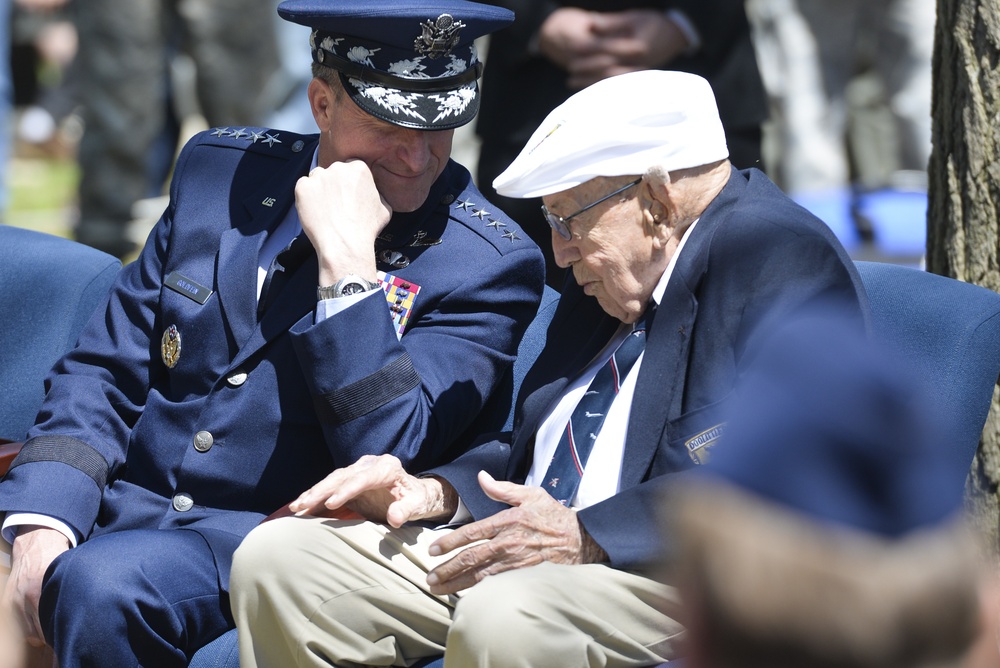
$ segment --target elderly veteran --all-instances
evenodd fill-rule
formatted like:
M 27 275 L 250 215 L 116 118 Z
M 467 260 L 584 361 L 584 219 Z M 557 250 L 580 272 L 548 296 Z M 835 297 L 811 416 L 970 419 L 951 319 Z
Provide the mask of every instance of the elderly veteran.
M 686 606 L 679 614 L 690 634 L 686 668 L 844 668 L 967 668 L 997 665 L 997 625 L 979 610 L 996 604 L 979 566 L 973 531 L 963 514 L 963 487 L 954 483 L 967 472 L 949 451 L 944 418 L 924 379 L 857 334 L 835 309 L 824 309 L 776 327 L 764 349 L 738 384 L 737 399 L 717 458 L 670 490 L 663 504 L 670 535 L 673 539 L 668 580 L 676 582 Z M 983 654 L 974 658 L 969 652 L 979 633 Z
M 4 537 L 12 542 L 12 571 L 3 599 L 21 618 L 30 641 L 51 643 L 61 666 L 182 666 L 199 647 L 233 626 L 227 596 L 231 556 L 249 529 L 331 472 L 367 454 L 389 453 L 419 470 L 445 461 L 469 445 L 473 433 L 500 425 L 473 424 L 508 373 L 518 341 L 537 309 L 543 285 L 542 255 L 512 221 L 482 198 L 466 170 L 449 159 L 454 129 L 475 117 L 479 96 L 475 38 L 512 22 L 509 10 L 458 0 L 358 0 L 354 2 L 291 0 L 278 8 L 284 18 L 311 26 L 315 71 L 307 93 L 320 134 L 303 136 L 268 128 L 215 128 L 189 141 L 178 160 L 168 206 L 137 261 L 124 269 L 102 311 L 87 325 L 76 349 L 54 368 L 36 425 L 0 487 Z
M 682 627 L 662 610 L 676 595 L 649 575 L 663 550 L 657 527 L 658 494 L 681 472 L 706 459 L 724 427 L 724 409 L 741 367 L 756 345 L 760 322 L 797 310 L 817 299 L 838 297 L 861 329 L 867 308 L 853 265 L 826 226 L 786 197 L 758 170 L 732 170 L 711 87 L 703 78 L 680 72 L 649 71 L 608 78 L 574 95 L 549 116 L 495 186 L 509 196 L 543 196 L 557 261 L 572 271 L 547 334 L 547 344 L 522 384 L 513 433 L 488 438 L 452 462 L 412 477 L 391 457 L 369 457 L 333 474 L 290 505 L 298 516 L 269 521 L 251 532 L 234 557 L 232 598 L 243 666 L 402 665 L 444 651 L 447 666 L 534 666 L 647 665 L 676 657 Z M 344 506 L 367 519 L 315 517 Z M 432 529 L 445 521 L 461 526 Z

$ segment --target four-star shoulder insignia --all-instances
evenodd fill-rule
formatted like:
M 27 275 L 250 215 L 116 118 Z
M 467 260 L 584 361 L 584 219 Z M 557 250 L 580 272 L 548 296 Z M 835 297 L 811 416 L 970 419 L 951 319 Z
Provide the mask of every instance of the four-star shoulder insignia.
M 252 144 L 261 143 L 273 148 L 275 144 L 282 144 L 279 133 L 273 133 L 265 129 L 219 127 L 212 130 L 209 134 L 214 137 L 243 140 Z
M 476 218 L 483 222 L 486 228 L 491 228 L 498 233 L 501 233 L 501 237 L 509 240 L 512 244 L 522 238 L 512 229 L 502 229 L 508 227 L 507 223 L 493 218 L 491 213 L 483 207 L 481 208 L 473 201 L 466 199 L 459 199 L 454 202 L 455 211 L 464 211 L 472 218 Z

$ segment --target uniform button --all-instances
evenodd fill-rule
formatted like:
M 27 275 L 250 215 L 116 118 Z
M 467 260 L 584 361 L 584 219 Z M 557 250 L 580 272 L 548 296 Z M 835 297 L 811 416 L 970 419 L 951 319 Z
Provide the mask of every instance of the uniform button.
M 193 499 L 188 493 L 177 493 L 172 500 L 172 504 L 174 509 L 179 512 L 187 512 L 193 507 L 194 503 Z
M 303 141 L 297 140 L 292 144 L 291 148 L 292 152 L 296 153 L 302 151 L 305 145 Z
M 206 452 L 210 450 L 214 443 L 214 439 L 211 433 L 207 431 L 199 431 L 194 437 L 193 441 L 195 449 L 200 452 Z
M 227 377 L 226 381 L 229 386 L 235 388 L 242 386 L 246 381 L 248 377 L 247 373 L 241 370 L 237 370 Z

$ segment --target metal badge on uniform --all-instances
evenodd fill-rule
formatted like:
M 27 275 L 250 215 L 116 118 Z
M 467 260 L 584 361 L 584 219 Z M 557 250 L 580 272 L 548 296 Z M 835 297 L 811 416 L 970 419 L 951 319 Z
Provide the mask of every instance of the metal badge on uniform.
M 722 434 L 725 427 L 725 423 L 721 423 L 698 434 L 685 442 L 685 446 L 690 456 L 695 464 L 706 464 L 709 460 L 711 456 L 710 449 Z
M 192 280 L 175 271 L 169 274 L 164 280 L 164 284 L 168 287 L 182 295 L 191 299 L 199 304 L 204 305 L 213 293 L 211 289 Z
M 378 278 L 382 288 L 384 290 L 398 338 L 402 336 L 411 314 L 416 297 L 420 290 L 420 286 L 395 276 L 378 271 Z
M 401 269 L 407 267 L 410 263 L 410 258 L 397 251 L 389 249 L 391 250 L 382 250 L 377 253 L 377 258 L 379 261 L 389 265 L 397 269 Z
M 167 367 L 172 369 L 177 363 L 180 357 L 181 351 L 181 336 L 179 331 L 175 325 L 171 325 L 165 330 L 161 340 L 161 354 L 163 362 Z

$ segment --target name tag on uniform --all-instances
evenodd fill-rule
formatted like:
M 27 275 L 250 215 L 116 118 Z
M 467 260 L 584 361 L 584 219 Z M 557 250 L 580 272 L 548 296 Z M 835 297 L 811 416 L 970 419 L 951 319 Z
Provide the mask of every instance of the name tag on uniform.
M 213 293 L 212 290 L 188 278 L 177 272 L 172 272 L 165 278 L 165 285 L 180 294 L 191 299 L 199 304 L 204 305 Z

